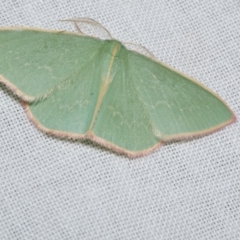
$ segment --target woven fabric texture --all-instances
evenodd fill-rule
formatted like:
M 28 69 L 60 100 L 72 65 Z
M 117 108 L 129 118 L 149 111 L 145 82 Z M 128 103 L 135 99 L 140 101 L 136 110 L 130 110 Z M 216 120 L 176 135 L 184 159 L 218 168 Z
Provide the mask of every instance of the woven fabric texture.
M 120 155 L 115 154 L 89 141 L 70 141 L 48 136 L 34 127 L 27 117 L 19 99 L 0 83 L 0 239 L 57 239 L 132 239 L 169 239 L 197 239 L 240 240 L 240 126 L 238 121 L 213 134 L 197 139 L 166 144 L 150 155 L 132 160 Z M 221 0 L 186 1 L 164 0 L 122 0 L 50 1 L 36 0 L 10 1 L 0 0 L 0 26 L 22 26 L 75 31 L 73 24 L 57 20 L 82 17 L 93 18 L 102 24 L 119 40 L 141 44 L 151 51 L 158 59 L 195 78 L 221 96 L 240 120 L 240 2 L 236 0 L 229 1 Z

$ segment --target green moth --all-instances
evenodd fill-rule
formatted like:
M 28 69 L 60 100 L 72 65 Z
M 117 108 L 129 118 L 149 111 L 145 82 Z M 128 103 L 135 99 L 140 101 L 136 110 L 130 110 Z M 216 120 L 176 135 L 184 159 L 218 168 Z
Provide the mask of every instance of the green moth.
M 156 60 L 127 49 L 123 44 L 116 40 L 104 40 L 76 33 L 23 28 L 1 28 L 0 33 L 0 81 L 8 87 L 22 99 L 28 116 L 38 128 L 47 133 L 63 137 L 78 139 L 90 139 L 117 152 L 125 154 L 129 157 L 138 157 L 149 153 L 160 146 L 164 142 L 176 139 L 180 139 L 203 135 L 218 130 L 236 120 L 235 115 L 220 97 L 195 80 Z

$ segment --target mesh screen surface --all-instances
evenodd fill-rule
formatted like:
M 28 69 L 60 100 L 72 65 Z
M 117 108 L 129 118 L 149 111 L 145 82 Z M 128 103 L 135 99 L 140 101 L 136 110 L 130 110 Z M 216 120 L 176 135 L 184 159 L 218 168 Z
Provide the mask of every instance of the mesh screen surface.
M 198 139 L 167 144 L 148 156 L 132 160 L 108 151 L 89 141 L 84 142 L 63 140 L 48 136 L 36 129 L 26 116 L 19 100 L 4 85 L 0 83 L 0 239 L 159 239 L 240 239 L 240 129 L 239 121 L 218 132 Z M 74 31 L 73 24 L 57 21 L 61 19 L 84 17 L 92 18 L 100 22 L 119 40 L 135 42 L 146 47 L 160 60 L 197 79 L 221 96 L 240 119 L 240 66 L 239 62 L 240 50 L 240 1 L 209 0 L 199 1 L 180 1 L 158 0 L 140 1 L 134 0 L 112 1 L 101 0 L 97 1 L 56 1 L 0 1 L 0 26 L 25 26 Z

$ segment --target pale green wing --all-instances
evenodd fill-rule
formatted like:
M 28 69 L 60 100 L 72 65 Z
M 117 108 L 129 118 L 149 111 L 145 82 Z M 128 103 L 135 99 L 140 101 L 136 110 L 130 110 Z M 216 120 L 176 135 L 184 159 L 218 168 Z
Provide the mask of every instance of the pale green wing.
M 91 136 L 91 126 L 96 116 L 95 112 L 99 102 L 99 93 L 104 79 L 108 72 L 109 63 L 112 57 L 111 52 L 108 51 L 110 46 L 106 41 L 104 43 L 92 59 L 91 59 L 84 65 L 79 64 L 78 70 L 76 70 L 63 81 L 59 84 L 56 87 L 47 97 L 36 102 L 30 103 L 28 108 L 28 113 L 37 126 L 46 132 L 68 137 L 73 138 L 81 138 Z
M 234 121 L 235 117 L 230 108 L 214 93 L 196 81 L 158 62 L 152 61 L 144 56 L 137 54 L 128 54 L 129 58 L 131 73 L 139 97 L 147 110 L 151 122 L 154 127 L 153 134 L 160 137 L 160 139 L 165 140 L 201 135 L 218 129 Z
M 234 121 L 235 118 L 232 112 L 221 99 L 203 86 L 183 75 L 159 63 L 139 54 L 127 50 L 123 47 L 115 59 L 115 62 L 112 71 L 114 77 L 105 96 L 93 129 L 93 131 L 97 136 L 106 140 L 123 149 L 130 156 L 137 156 L 145 153 L 157 147 L 161 141 L 195 136 L 207 133 L 218 129 Z
M 97 116 L 93 129 L 93 133 L 99 138 L 98 141 L 102 142 L 101 139 L 112 143 L 114 149 L 127 153 L 130 156 L 137 155 L 139 151 L 141 152 L 160 144 L 160 139 L 153 134 L 152 131 L 153 127 L 148 110 L 143 103 L 137 90 L 137 87 L 134 82 L 134 77 L 131 67 L 132 65 L 128 56 L 128 51 L 119 43 L 117 43 L 121 46 L 117 56 L 115 57 L 113 66 L 111 70 L 111 77 L 112 79 Z
M 56 85 L 73 75 L 77 71 L 91 60 L 99 50 L 104 43 L 104 41 L 89 37 L 81 36 L 77 34 L 72 34 L 61 32 L 43 31 L 31 29 L 9 28 L 9 29 L 0 29 L 0 80 L 13 90 L 18 95 L 26 100 L 32 100 L 37 97 L 40 97 L 54 89 Z
M 76 73 L 68 77 L 68 79 L 59 85 L 48 97 L 41 101 L 30 103 L 29 108 L 31 117 L 37 126 L 41 124 L 40 128 L 44 127 L 44 131 L 57 134 L 61 136 L 66 136 L 73 137 L 80 134 L 81 135 L 85 134 L 89 129 L 95 108 L 96 107 L 101 80 L 101 70 L 99 67 L 96 61 L 82 68 Z

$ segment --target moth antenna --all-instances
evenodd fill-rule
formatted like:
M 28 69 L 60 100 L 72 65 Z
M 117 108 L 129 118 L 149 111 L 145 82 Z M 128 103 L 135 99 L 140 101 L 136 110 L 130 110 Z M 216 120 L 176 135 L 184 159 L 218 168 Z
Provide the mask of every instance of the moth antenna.
M 100 23 L 95 20 L 94 20 L 90 18 L 73 18 L 75 19 L 70 19 L 60 20 L 58 21 L 65 22 L 73 22 L 75 27 L 76 27 L 76 28 L 80 33 L 85 35 L 82 31 L 80 27 L 79 27 L 77 23 L 85 23 L 91 25 L 99 26 L 101 28 L 108 34 L 111 39 L 114 39 L 109 30 L 106 29 L 108 28 L 106 28 Z
M 156 58 L 154 54 L 149 50 L 145 47 L 139 44 L 138 44 L 131 42 L 123 42 L 124 45 L 128 48 L 129 48 L 128 45 L 136 46 L 137 47 L 142 49 L 144 53 L 144 55 L 146 55 L 151 58 L 155 60 Z M 134 50 L 140 53 L 142 53 L 136 50 Z

